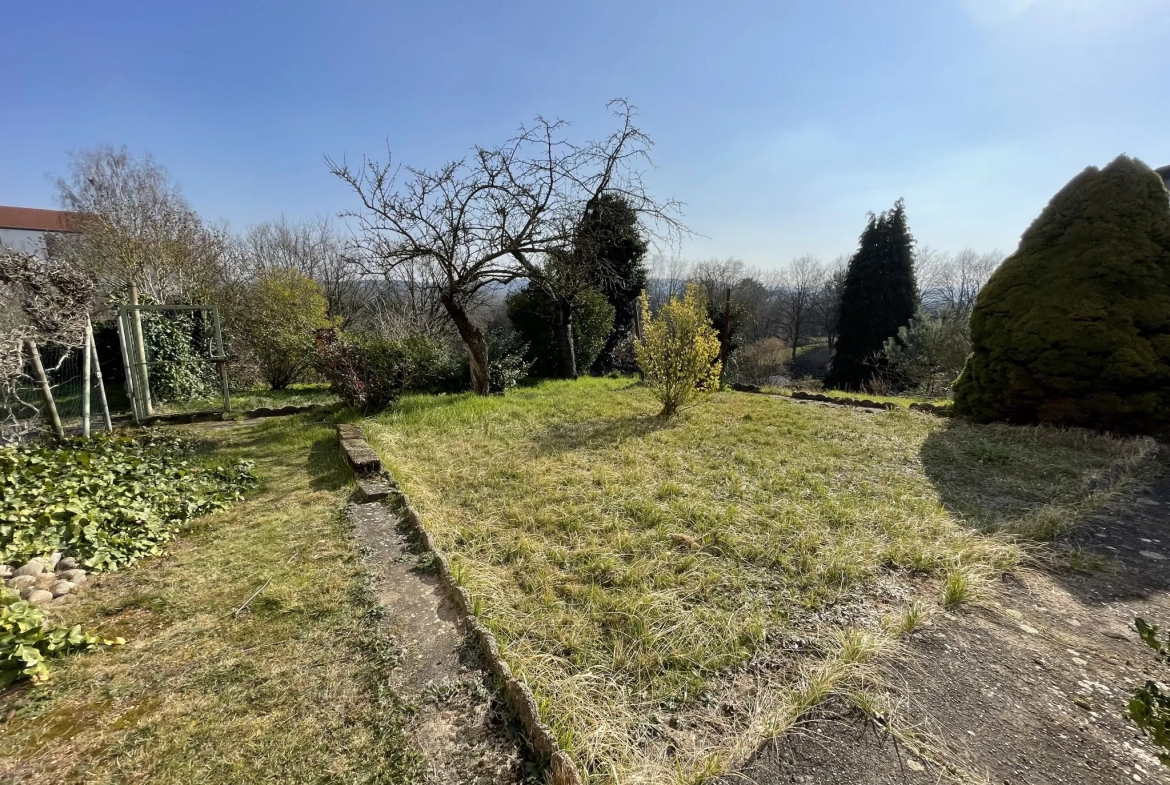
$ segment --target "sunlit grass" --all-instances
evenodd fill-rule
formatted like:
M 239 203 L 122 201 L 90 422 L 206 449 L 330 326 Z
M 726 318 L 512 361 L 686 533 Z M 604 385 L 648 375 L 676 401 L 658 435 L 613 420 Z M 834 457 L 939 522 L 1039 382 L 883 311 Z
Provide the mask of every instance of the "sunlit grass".
M 299 383 L 282 390 L 273 390 L 267 387 L 231 391 L 230 398 L 233 412 L 243 412 L 258 408 L 274 408 L 320 404 L 328 405 L 338 403 L 338 398 L 330 391 L 328 383 Z M 154 408 L 160 414 L 222 409 L 223 405 L 222 396 L 218 394 L 207 398 L 157 404 Z
M 968 601 L 980 575 L 1010 569 L 1026 555 L 1017 534 L 1053 536 L 1126 486 L 1151 459 L 1152 442 L 1041 428 L 982 427 L 905 411 L 866 413 L 734 393 L 719 394 L 672 423 L 655 419 L 659 405 L 630 379 L 546 383 L 493 398 L 407 396 L 396 411 L 364 424 L 374 444 L 417 505 L 515 670 L 527 679 L 560 740 L 598 783 L 686 782 L 726 768 L 761 740 L 786 731 L 805 709 L 864 675 L 867 660 L 887 646 L 891 616 L 912 629 L 927 614 L 924 603 Z

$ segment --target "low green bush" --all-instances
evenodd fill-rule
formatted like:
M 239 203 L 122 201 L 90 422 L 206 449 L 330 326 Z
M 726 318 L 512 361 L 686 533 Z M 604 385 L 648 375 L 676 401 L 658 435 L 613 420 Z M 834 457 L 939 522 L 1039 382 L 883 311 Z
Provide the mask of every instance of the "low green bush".
M 462 357 L 446 342 L 422 333 L 418 333 L 405 337 L 399 342 L 409 369 L 409 374 L 405 385 L 406 389 L 427 392 L 459 392 L 466 388 L 464 377 L 466 373 L 466 358 Z
M 16 681 L 28 678 L 38 683 L 49 679 L 48 660 L 71 653 L 93 649 L 103 645 L 120 645 L 126 642 L 121 638 L 101 639 L 76 625 L 70 628 L 48 624 L 42 611 L 21 599 L 15 591 L 0 587 L 0 688 L 6 687 Z
M 555 305 L 549 296 L 536 286 L 530 285 L 508 296 L 506 303 L 508 317 L 517 333 L 528 346 L 527 358 L 531 361 L 534 374 L 543 377 L 557 377 L 561 375 L 561 358 L 554 326 Z M 615 318 L 615 308 L 599 290 L 590 288 L 581 292 L 574 298 L 572 327 L 577 373 L 584 373 L 589 369 L 605 347 Z
M 255 483 L 250 462 L 212 463 L 196 459 L 192 442 L 172 435 L 148 431 L 134 437 L 102 434 L 87 440 L 78 439 L 59 445 L 30 443 L 0 448 L 0 563 L 16 564 L 60 550 L 72 554 L 91 570 L 115 570 L 159 552 L 185 522 L 228 505 Z
M 528 347 L 517 333 L 504 329 L 491 329 L 488 334 L 489 352 L 489 390 L 493 393 L 503 393 L 512 388 L 528 376 L 533 364 L 525 359 Z
M 1159 756 L 1160 763 L 1170 767 L 1170 689 L 1156 681 L 1148 680 L 1145 684 L 1135 690 L 1127 704 L 1127 715 L 1143 732 L 1152 743 L 1164 750 Z M 1140 617 L 1135 620 L 1135 628 L 1143 642 L 1152 649 L 1162 662 L 1170 664 L 1170 636 L 1159 639 L 1157 626 L 1149 624 Z
M 347 405 L 366 415 L 384 410 L 395 404 L 402 393 L 411 374 L 410 362 L 400 342 L 370 333 L 337 333 L 331 330 L 323 330 L 318 333 L 316 348 L 318 370 L 329 382 L 332 390 Z

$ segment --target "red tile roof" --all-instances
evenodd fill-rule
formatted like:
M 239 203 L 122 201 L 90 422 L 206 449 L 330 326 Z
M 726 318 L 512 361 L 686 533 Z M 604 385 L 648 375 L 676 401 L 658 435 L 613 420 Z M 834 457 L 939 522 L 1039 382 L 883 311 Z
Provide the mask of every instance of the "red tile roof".
M 0 206 L 0 228 L 58 232 L 75 232 L 80 231 L 79 220 L 81 214 L 72 212 L 45 209 L 4 206 Z

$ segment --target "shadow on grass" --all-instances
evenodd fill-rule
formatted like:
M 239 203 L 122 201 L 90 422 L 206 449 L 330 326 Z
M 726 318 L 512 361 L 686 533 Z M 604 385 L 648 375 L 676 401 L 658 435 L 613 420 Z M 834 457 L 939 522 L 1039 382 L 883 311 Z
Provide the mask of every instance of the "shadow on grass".
M 309 487 L 316 491 L 333 491 L 341 489 L 348 484 L 350 477 L 348 470 L 341 456 L 336 437 L 329 436 L 315 440 L 309 448 L 306 464 L 306 469 L 310 477 Z
M 1093 493 L 1117 487 L 1119 482 L 1134 484 L 1134 469 L 1118 458 L 1112 460 L 1091 448 L 1092 437 L 1077 431 L 1038 431 L 1030 427 L 982 426 L 956 419 L 927 437 L 919 451 L 923 469 L 946 508 L 975 531 L 988 532 L 1011 522 L 1024 522 L 1019 534 L 1025 542 L 1043 543 L 1038 563 L 1069 592 L 1087 604 L 1110 602 L 1120 597 L 1141 597 L 1170 589 L 1170 571 L 1164 567 L 1170 557 L 1170 475 L 1162 465 L 1160 475 L 1144 490 L 1122 490 L 1099 507 L 1089 501 Z
M 333 426 L 328 422 L 320 422 L 321 413 L 281 418 L 273 418 L 263 422 L 245 421 L 232 429 L 237 435 L 227 448 L 227 453 L 239 458 L 256 460 L 263 466 L 267 464 L 271 477 L 262 477 L 263 482 L 282 482 L 281 477 L 291 471 L 304 470 L 310 489 L 328 491 L 339 490 L 348 484 L 350 476 L 341 455 Z M 213 436 L 209 444 L 216 444 Z
M 610 446 L 628 439 L 641 439 L 653 433 L 680 427 L 678 418 L 668 420 L 654 416 L 632 415 L 615 419 L 594 419 L 554 424 L 534 434 L 534 440 L 540 453 L 557 454 L 576 450 Z

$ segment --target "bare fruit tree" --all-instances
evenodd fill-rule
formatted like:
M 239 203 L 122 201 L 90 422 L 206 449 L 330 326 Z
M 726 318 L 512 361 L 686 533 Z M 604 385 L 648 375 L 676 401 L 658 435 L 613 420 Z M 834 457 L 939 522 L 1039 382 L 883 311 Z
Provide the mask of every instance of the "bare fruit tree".
M 780 336 L 791 346 L 791 359 L 796 360 L 797 349 L 801 341 L 812 333 L 818 310 L 818 299 L 821 295 L 825 280 L 825 268 L 821 261 L 813 256 L 805 255 L 795 259 L 782 272 L 782 280 L 779 288 L 780 308 Z
M 523 126 L 515 137 L 494 148 L 476 147 L 471 155 L 434 170 L 395 165 L 389 156 L 385 163 L 363 158 L 360 167 L 327 159 L 330 170 L 355 190 L 364 209 L 346 214 L 359 222 L 361 251 L 389 280 L 409 265 L 434 264 L 439 299 L 469 351 L 473 391 L 486 395 L 489 388 L 488 344 L 483 330 L 470 315 L 471 304 L 486 287 L 528 278 L 558 303 L 571 302 L 582 277 L 573 265 L 572 244 L 589 206 L 607 192 L 623 197 L 646 221 L 667 232 L 682 230 L 675 217 L 679 203 L 651 200 L 642 183 L 642 172 L 649 163 L 650 139 L 633 124 L 634 108 L 620 99 L 609 104 L 619 122 L 618 130 L 599 142 L 573 143 L 564 136 L 569 124 L 539 117 L 529 126 Z M 572 309 L 563 312 L 556 326 L 560 342 L 572 359 Z
M 35 346 L 49 343 L 72 347 L 83 343 L 94 298 L 94 283 L 87 274 L 58 259 L 46 259 L 15 251 L 0 251 L 0 435 L 12 435 L 21 432 L 20 423 L 37 410 L 36 405 L 22 398 L 22 388 L 28 386 L 24 377 L 26 363 Z M 62 354 L 61 363 L 68 356 Z

